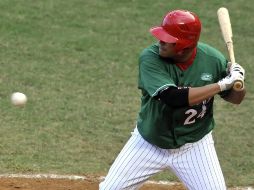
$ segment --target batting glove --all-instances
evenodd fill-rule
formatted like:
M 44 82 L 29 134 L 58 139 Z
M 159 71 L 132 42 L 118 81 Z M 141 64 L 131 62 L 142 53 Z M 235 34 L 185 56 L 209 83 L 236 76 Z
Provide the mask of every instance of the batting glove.
M 244 85 L 245 75 L 244 77 L 245 73 L 244 68 L 243 70 L 239 69 L 241 70 L 233 70 L 231 75 L 235 75 L 236 79 L 235 83 L 236 81 L 240 81 L 242 84 L 242 88 L 237 90 L 240 91 L 244 89 Z
M 232 73 L 227 76 L 219 81 L 218 84 L 219 86 L 221 91 L 223 91 L 231 89 L 233 86 L 235 81 L 239 81 L 239 80 L 243 81 L 243 75 L 238 71 L 232 71 Z
M 236 71 L 238 71 L 243 77 L 243 81 L 245 77 L 245 71 L 242 66 L 236 63 L 234 64 L 232 64 L 230 68 L 230 72 L 231 74 Z

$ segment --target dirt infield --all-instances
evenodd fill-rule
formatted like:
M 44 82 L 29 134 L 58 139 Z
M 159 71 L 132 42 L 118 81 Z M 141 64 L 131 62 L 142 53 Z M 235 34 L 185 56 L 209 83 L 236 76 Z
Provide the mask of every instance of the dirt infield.
M 80 180 L 58 179 L 49 179 L 45 178 L 39 179 L 17 178 L 0 178 L 0 184 L 1 190 L 98 190 L 98 184 L 99 184 L 98 180 L 89 179 L 87 180 Z M 172 186 L 155 184 L 146 184 L 140 189 L 143 190 L 182 190 L 186 189 L 184 188 L 179 184 L 176 184 Z
M 98 185 L 100 180 L 98 177 L 94 177 L 90 176 L 91 177 L 77 178 L 70 178 L 58 177 L 24 176 L 16 177 L 18 176 L 5 176 L 1 175 L 0 178 L 0 189 L 3 190 L 98 190 Z M 164 184 L 159 182 L 150 181 L 141 187 L 141 190 L 186 190 L 180 183 L 168 183 Z M 230 188 L 227 190 L 254 190 L 250 186 L 245 188 Z

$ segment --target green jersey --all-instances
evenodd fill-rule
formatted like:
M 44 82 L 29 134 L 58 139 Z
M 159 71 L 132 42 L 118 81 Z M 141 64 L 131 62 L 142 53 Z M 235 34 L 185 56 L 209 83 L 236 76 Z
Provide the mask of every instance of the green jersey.
M 189 87 L 187 88 L 204 86 L 209 84 L 218 82 L 221 79 L 226 76 L 227 64 L 226 58 L 217 50 L 204 43 L 198 43 L 196 56 L 192 64 L 188 68 L 187 70 L 182 70 L 169 59 L 164 59 L 159 56 L 159 47 L 157 43 L 145 49 L 141 54 L 139 60 L 139 71 L 138 88 L 141 89 L 142 94 L 141 101 L 141 109 L 138 116 L 137 125 L 139 132 L 145 140 L 161 148 L 177 148 L 185 144 L 198 141 L 214 128 L 213 107 L 213 98 L 208 99 L 197 105 L 178 108 L 169 106 L 162 102 L 158 97 L 159 92 L 169 87 L 175 87 L 180 88 Z

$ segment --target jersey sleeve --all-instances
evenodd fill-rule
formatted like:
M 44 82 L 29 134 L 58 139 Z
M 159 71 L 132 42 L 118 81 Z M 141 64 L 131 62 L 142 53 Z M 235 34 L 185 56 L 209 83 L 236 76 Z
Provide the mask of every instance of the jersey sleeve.
M 167 71 L 167 70 L 163 62 L 159 58 L 157 54 L 153 54 L 151 51 L 150 53 L 141 55 L 139 59 L 139 83 L 139 88 L 146 91 L 151 97 L 153 97 L 157 96 L 160 91 L 172 86 L 176 87 L 175 83 L 174 82 Z

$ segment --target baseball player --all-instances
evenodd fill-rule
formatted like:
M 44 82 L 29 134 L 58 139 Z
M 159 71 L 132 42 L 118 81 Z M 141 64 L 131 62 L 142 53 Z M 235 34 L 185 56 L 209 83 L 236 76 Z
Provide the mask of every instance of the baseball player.
M 226 190 L 226 186 L 221 168 L 216 153 L 212 133 L 215 125 L 213 115 L 213 105 L 214 97 L 217 93 L 225 100 L 234 104 L 240 104 L 245 95 L 245 90 L 244 86 L 239 92 L 233 89 L 233 85 L 236 80 L 244 81 L 245 70 L 238 64 L 231 65 L 219 51 L 205 43 L 198 42 L 201 30 L 201 23 L 197 15 L 189 11 L 183 10 L 175 10 L 166 14 L 162 22 L 161 26 L 151 28 L 150 31 L 153 36 L 158 39 L 158 42 L 143 50 L 139 59 L 139 70 L 138 87 L 141 91 L 142 95 L 141 100 L 141 107 L 137 121 L 137 125 L 128 141 L 112 165 L 105 179 L 100 185 L 100 190 L 138 189 L 148 178 L 161 171 L 166 170 L 172 171 L 187 188 L 191 190 Z

